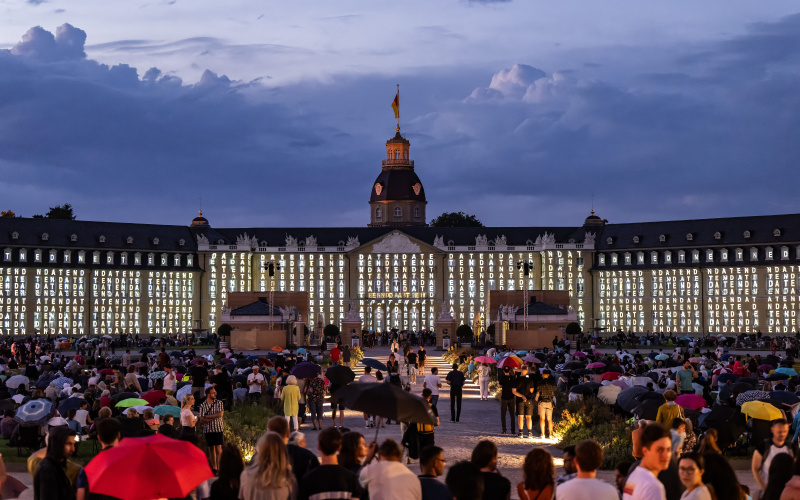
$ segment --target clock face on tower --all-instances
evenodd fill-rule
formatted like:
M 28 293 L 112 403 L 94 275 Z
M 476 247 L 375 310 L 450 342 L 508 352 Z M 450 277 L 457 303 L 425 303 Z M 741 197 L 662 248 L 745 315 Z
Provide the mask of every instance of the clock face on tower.
M 421 184 L 419 183 L 415 183 L 412 187 L 415 194 L 415 195 L 419 195 L 421 190 Z
M 383 186 L 380 184 L 382 183 L 376 183 L 375 186 L 375 191 L 377 195 L 380 195 L 383 189 Z

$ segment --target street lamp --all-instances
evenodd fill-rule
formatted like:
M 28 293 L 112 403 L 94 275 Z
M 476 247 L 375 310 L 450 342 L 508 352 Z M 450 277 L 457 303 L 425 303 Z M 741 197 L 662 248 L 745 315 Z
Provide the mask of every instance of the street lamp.
M 268 300 L 270 308 L 270 330 L 272 330 L 274 321 L 273 317 L 274 315 L 274 281 L 275 271 L 280 271 L 280 262 L 271 260 L 266 262 L 264 266 L 264 270 L 266 270 L 270 279 L 269 299 Z

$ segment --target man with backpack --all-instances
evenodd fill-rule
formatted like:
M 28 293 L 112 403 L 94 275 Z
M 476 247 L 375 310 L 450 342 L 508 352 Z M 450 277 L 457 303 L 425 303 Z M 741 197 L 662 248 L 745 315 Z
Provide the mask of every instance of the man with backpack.
M 776 455 L 783 453 L 789 454 L 792 458 L 798 458 L 798 446 L 796 442 L 790 442 L 788 438 L 790 425 L 786 419 L 778 419 L 771 422 L 771 429 L 772 437 L 766 439 L 757 445 L 756 449 L 753 454 L 751 468 L 754 478 L 762 491 L 765 489 L 768 481 L 768 473 L 770 464 Z
M 545 439 L 545 422 L 547 421 L 549 433 L 549 437 L 553 438 L 553 411 L 555 403 L 555 385 L 550 377 L 551 373 L 547 368 L 542 373 L 542 379 L 539 383 L 535 398 L 538 403 L 538 409 L 541 437 Z

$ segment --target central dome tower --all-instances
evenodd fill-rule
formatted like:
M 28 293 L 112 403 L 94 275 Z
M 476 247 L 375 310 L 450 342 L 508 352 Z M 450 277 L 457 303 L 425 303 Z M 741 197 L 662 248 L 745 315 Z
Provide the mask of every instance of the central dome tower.
M 427 226 L 425 211 L 427 202 L 422 184 L 414 169 L 414 162 L 409 159 L 410 142 L 399 133 L 399 126 L 396 135 L 386 142 L 386 159 L 382 161 L 382 170 L 373 184 L 369 203 L 371 208 L 370 227 L 395 226 Z

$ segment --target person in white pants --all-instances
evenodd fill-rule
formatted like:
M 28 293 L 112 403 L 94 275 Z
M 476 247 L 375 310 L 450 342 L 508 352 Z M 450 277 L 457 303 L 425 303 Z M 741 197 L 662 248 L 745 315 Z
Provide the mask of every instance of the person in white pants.
M 489 386 L 491 369 L 487 363 L 482 363 L 480 367 L 478 368 L 479 372 L 479 376 L 480 394 L 481 400 L 488 400 L 489 393 L 488 386 Z

